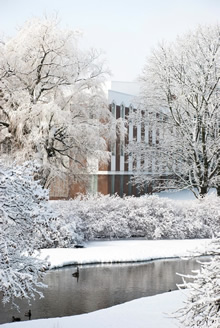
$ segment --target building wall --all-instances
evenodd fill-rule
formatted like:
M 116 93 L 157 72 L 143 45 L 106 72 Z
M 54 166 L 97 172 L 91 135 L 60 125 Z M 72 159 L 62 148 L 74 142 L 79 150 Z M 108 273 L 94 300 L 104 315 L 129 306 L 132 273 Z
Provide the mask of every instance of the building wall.
M 144 126 L 135 126 L 131 123 L 128 124 L 127 117 L 132 111 L 137 111 L 134 108 L 133 104 L 128 102 L 133 98 L 127 96 L 126 94 L 123 99 L 124 94 L 119 98 L 122 100 L 121 104 L 117 104 L 115 100 L 113 100 L 117 98 L 113 98 L 112 102 L 110 105 L 110 110 L 115 118 L 118 119 L 120 118 L 123 126 L 126 125 L 127 129 L 127 134 L 123 133 L 119 134 L 115 142 L 110 145 L 111 155 L 111 159 L 108 171 L 104 171 L 106 172 L 99 171 L 98 176 L 102 174 L 102 182 L 104 180 L 106 184 L 108 184 L 108 189 L 106 188 L 104 193 L 102 190 L 97 190 L 105 194 L 106 194 L 107 189 L 109 194 L 114 194 L 116 193 L 122 197 L 125 195 L 130 195 L 139 196 L 146 193 L 151 193 L 152 189 L 151 186 L 147 186 L 141 190 L 139 188 L 137 185 L 135 186 L 131 183 L 131 179 L 133 176 L 134 162 L 133 164 L 132 157 L 126 155 L 124 150 L 126 145 L 134 139 L 140 142 L 142 138 L 151 139 L 151 137 L 149 138 L 149 130 Z M 103 173 L 109 178 L 104 179 Z M 138 161 L 135 165 L 141 165 Z M 114 129 L 116 127 L 111 127 Z
M 154 142 L 155 136 L 155 131 L 149 126 L 134 126 L 130 123 L 127 122 L 127 115 L 136 108 L 135 96 L 139 90 L 139 86 L 135 83 L 113 82 L 111 90 L 108 91 L 109 108 L 113 116 L 117 119 L 121 118 L 121 124 L 127 126 L 127 134 L 123 133 L 117 137 L 116 142 L 111 143 L 109 146 L 111 153 L 111 158 L 109 164 L 98 168 L 97 174 L 90 175 L 90 181 L 88 185 L 84 185 L 79 183 L 74 185 L 71 181 L 63 182 L 58 181 L 57 185 L 51 187 L 50 197 L 54 199 L 57 198 L 74 198 L 78 192 L 87 193 L 85 192 L 94 193 L 99 192 L 103 194 L 114 194 L 116 193 L 122 197 L 125 195 L 130 195 L 139 196 L 142 194 L 149 193 L 153 190 L 150 185 L 142 190 L 139 190 L 138 186 L 133 186 L 130 182 L 132 176 L 133 166 L 132 158 L 125 155 L 124 148 L 127 143 L 132 141 L 133 139 L 140 140 L 145 137 L 145 141 L 150 143 Z M 116 131 L 116 127 L 112 125 L 112 129 Z M 141 165 L 137 161 L 136 166 Z M 63 188 L 62 192 L 59 188 Z
M 64 179 L 58 178 L 56 178 L 51 184 L 49 188 L 49 196 L 51 200 L 64 199 L 69 199 L 74 198 L 80 193 L 86 193 L 88 188 L 85 183 L 79 183 L 81 182 L 76 183 L 69 178 Z

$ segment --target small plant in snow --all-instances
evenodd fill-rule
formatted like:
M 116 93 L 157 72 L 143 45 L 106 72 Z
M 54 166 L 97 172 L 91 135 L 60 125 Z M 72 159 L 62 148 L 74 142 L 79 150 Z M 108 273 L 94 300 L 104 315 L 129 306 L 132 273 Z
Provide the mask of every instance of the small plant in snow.
M 178 311 L 179 319 L 185 327 L 189 327 L 196 328 L 201 327 L 220 328 L 220 234 L 217 238 L 212 240 L 208 254 L 212 255 L 211 260 L 201 264 L 201 269 L 192 273 L 191 275 L 183 275 L 183 284 L 178 287 L 181 288 L 187 288 L 187 301 L 185 302 L 185 306 Z

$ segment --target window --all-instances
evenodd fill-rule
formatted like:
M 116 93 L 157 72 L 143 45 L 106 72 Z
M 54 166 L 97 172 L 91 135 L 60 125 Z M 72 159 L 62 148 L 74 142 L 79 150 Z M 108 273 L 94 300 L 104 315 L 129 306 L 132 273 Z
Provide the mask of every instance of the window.
M 116 106 L 115 103 L 112 103 L 111 108 L 112 115 L 115 117 L 116 112 L 115 111 Z
M 120 107 L 120 116 L 123 120 L 125 117 L 125 106 L 122 104 Z

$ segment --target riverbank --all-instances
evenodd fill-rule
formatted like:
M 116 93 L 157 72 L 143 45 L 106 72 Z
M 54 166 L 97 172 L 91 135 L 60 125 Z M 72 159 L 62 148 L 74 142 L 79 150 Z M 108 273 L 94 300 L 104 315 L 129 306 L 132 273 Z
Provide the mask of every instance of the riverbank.
M 74 248 L 68 249 L 64 248 L 46 249 L 41 250 L 39 257 L 43 259 L 47 258 L 51 268 L 56 268 L 68 265 L 74 265 L 110 263 L 119 263 L 134 262 L 147 261 L 157 259 L 165 259 L 190 256 L 194 254 L 198 254 L 205 253 L 207 244 L 209 243 L 209 239 L 194 239 L 192 240 L 125 240 L 103 241 L 95 241 L 86 243 L 84 248 Z
M 184 296 L 183 292 L 175 291 L 154 296 L 142 298 L 109 308 L 86 314 L 60 318 L 43 319 L 19 322 L 14 323 L 2 324 L 2 328 L 36 328 L 40 326 L 42 328 L 70 328 L 74 327 L 89 328 L 118 328 L 131 328 L 135 327 L 140 328 L 144 327 L 153 328 L 169 328 L 176 327 L 177 321 L 168 316 L 183 305 Z M 77 264 L 127 262 L 145 261 L 154 259 L 184 257 L 200 252 L 204 252 L 210 240 L 155 240 L 151 241 L 145 240 L 120 240 L 116 241 L 104 241 L 90 242 L 85 244 L 85 248 L 79 249 L 45 249 L 41 251 L 40 257 L 43 258 L 47 257 L 51 264 L 51 268 L 61 267 L 66 265 Z

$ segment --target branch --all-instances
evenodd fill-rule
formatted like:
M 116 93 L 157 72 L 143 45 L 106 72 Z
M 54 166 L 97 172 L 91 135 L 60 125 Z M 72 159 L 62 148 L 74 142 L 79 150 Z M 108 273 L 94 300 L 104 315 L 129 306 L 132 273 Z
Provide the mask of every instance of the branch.
M 9 123 L 4 122 L 0 121 L 0 125 L 2 125 L 8 128 L 9 127 Z

